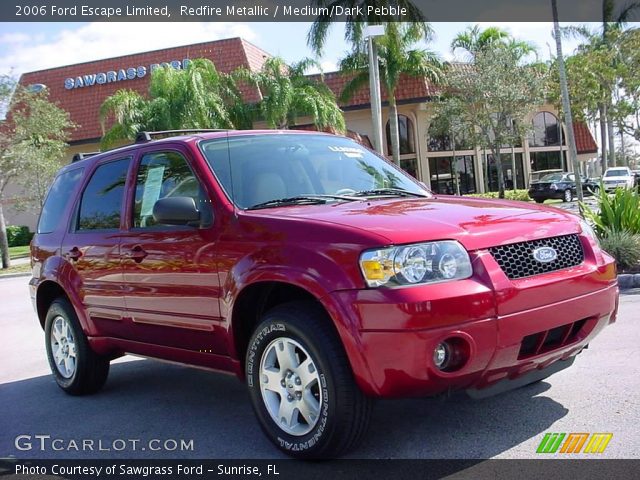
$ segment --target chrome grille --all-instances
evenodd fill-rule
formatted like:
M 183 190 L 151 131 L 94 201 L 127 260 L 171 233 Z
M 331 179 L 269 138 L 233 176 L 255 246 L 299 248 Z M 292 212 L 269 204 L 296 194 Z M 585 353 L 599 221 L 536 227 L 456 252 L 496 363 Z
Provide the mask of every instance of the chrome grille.
M 517 243 L 489 248 L 490 252 L 500 267 L 510 279 L 517 279 L 550 272 L 567 268 L 581 264 L 584 259 L 584 253 L 581 242 L 577 235 L 567 235 L 525 242 Z M 557 258 L 547 263 L 542 263 L 534 258 L 533 251 L 541 247 L 552 247 L 557 253 Z

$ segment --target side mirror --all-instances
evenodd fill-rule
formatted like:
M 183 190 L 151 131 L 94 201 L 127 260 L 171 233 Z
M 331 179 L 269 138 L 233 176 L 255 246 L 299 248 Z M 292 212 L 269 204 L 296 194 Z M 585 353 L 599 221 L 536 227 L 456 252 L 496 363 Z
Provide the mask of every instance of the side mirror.
M 156 222 L 167 225 L 187 225 L 196 223 L 200 221 L 200 213 L 193 198 L 189 197 L 181 197 L 168 197 L 160 199 L 154 204 L 153 211 L 153 216 Z

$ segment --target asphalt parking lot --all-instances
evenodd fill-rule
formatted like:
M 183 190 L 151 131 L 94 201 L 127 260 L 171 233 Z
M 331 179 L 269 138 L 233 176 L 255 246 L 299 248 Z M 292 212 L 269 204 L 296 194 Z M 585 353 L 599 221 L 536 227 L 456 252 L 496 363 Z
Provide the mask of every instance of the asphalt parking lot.
M 0 457 L 37 458 L 282 458 L 263 436 L 254 418 L 244 386 L 233 377 L 145 359 L 122 358 L 113 365 L 109 379 L 103 391 L 90 397 L 70 397 L 58 389 L 49 373 L 42 332 L 31 308 L 26 285 L 27 277 L 0 280 L 0 299 L 2 342 L 0 359 Z M 545 432 L 612 432 L 613 437 L 602 458 L 639 458 L 640 429 L 640 295 L 622 295 L 618 322 L 607 329 L 580 355 L 572 367 L 538 384 L 480 401 L 463 398 L 437 399 L 385 400 L 376 403 L 368 437 L 353 458 L 534 458 L 536 449 Z M 166 440 L 192 442 L 192 450 L 153 451 L 146 447 L 151 439 L 161 441 L 152 445 L 157 448 Z M 64 451 L 40 450 L 34 435 L 50 435 Z M 82 452 L 67 449 L 71 441 L 79 442 L 94 440 L 95 450 Z M 32 450 L 18 450 L 14 444 L 18 435 L 31 435 Z M 115 440 L 127 440 L 127 448 L 118 452 L 110 447 L 122 445 Z M 134 452 L 130 440 L 139 440 Z M 99 441 L 104 451 L 96 451 Z

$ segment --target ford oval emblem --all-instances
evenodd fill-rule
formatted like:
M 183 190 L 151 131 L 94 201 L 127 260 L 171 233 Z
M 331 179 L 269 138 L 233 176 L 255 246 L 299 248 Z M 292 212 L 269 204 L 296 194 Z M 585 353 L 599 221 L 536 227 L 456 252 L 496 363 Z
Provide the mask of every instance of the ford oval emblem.
M 534 259 L 539 262 L 544 263 L 548 263 L 554 261 L 557 257 L 557 253 L 555 249 L 547 246 L 543 246 L 536 249 L 532 252 Z

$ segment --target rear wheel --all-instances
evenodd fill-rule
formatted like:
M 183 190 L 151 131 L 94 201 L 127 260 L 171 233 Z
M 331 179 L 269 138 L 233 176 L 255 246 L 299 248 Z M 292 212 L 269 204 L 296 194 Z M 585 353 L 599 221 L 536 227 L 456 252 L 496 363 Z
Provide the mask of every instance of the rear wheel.
M 545 200 L 540 198 L 536 198 L 535 201 L 536 203 L 540 204 L 544 203 Z
M 66 392 L 73 395 L 83 395 L 97 392 L 105 383 L 109 372 L 109 359 L 97 354 L 91 349 L 74 310 L 70 303 L 65 299 L 59 298 L 52 303 L 47 313 L 45 321 L 45 332 L 47 356 L 53 374 L 58 385 Z
M 564 191 L 563 196 L 563 201 L 566 202 L 571 202 L 573 198 L 572 192 L 571 189 L 568 189 Z
M 247 381 L 253 406 L 263 431 L 278 448 L 289 455 L 301 458 L 323 458 L 339 456 L 354 448 L 363 439 L 369 420 L 372 401 L 364 395 L 356 385 L 343 347 L 324 311 L 315 304 L 306 302 L 292 302 L 274 308 L 266 314 L 250 339 L 246 360 Z

